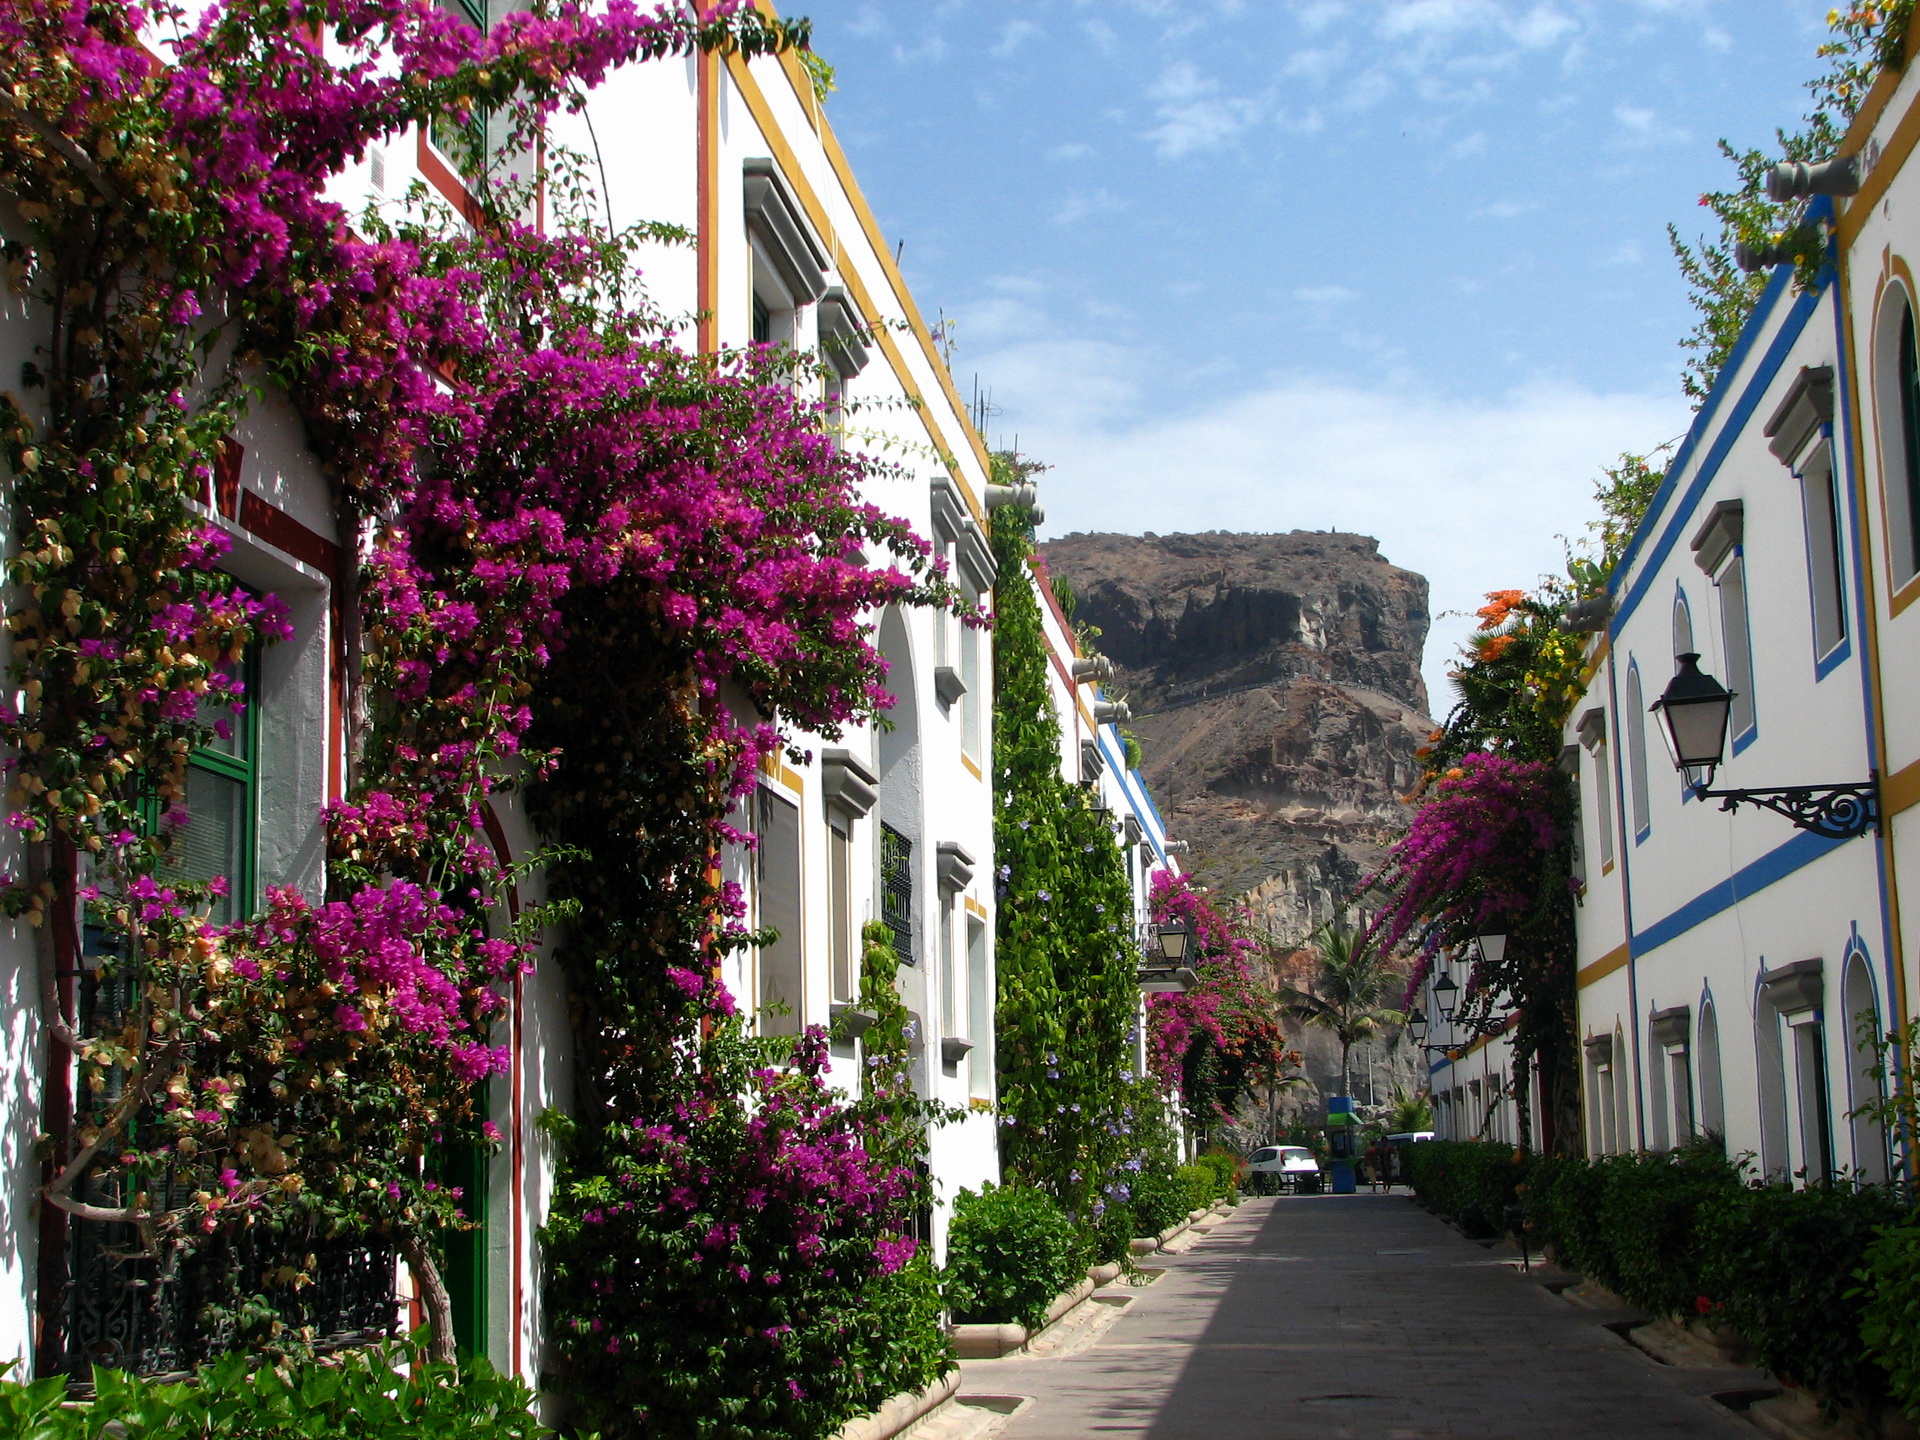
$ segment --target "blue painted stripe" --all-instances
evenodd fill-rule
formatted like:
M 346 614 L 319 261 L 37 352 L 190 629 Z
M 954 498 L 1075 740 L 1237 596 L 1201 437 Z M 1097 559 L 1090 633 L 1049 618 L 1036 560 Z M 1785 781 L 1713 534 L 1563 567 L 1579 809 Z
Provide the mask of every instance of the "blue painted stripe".
M 1849 842 L 1822 837 L 1810 832 L 1801 832 L 1631 937 L 1631 955 L 1639 958 Z
M 1164 867 L 1168 859 L 1163 843 L 1165 826 L 1153 804 L 1143 778 L 1126 766 L 1124 744 L 1119 741 L 1117 727 L 1102 726 L 1096 728 L 1096 739 L 1101 751 L 1119 779 L 1121 788 L 1137 816 L 1148 814 L 1152 815 L 1155 825 L 1143 825 L 1143 832 Z M 1109 740 L 1110 730 L 1114 740 Z
M 1664 530 L 1649 553 L 1643 569 L 1618 605 L 1611 632 L 1615 637 L 1654 584 L 1669 553 L 1678 542 L 1702 496 L 1739 437 L 1819 303 L 1821 293 L 1811 292 L 1800 295 L 1787 315 L 1754 376 L 1727 417 L 1712 446 L 1693 477 Z M 1681 468 L 1678 459 L 1668 472 L 1669 481 L 1677 481 Z M 1630 563 L 1623 559 L 1617 573 L 1626 573 Z
M 1662 483 L 1608 579 L 1608 593 L 1616 591 L 1620 580 L 1631 571 L 1641 545 L 1662 517 L 1663 509 L 1697 444 L 1714 423 L 1714 417 L 1725 400 L 1750 349 L 1769 320 L 1773 308 L 1794 281 L 1795 266 L 1786 264 L 1776 267 L 1735 344 L 1667 470 Z M 1815 197 L 1804 212 L 1803 221 L 1811 223 L 1832 220 L 1836 212 L 1831 197 Z M 1828 260 L 1816 277 L 1816 295 L 1825 290 L 1836 277 L 1837 246 L 1829 239 Z
M 1641 545 L 1662 516 L 1663 510 L 1701 437 L 1712 427 L 1747 355 L 1768 321 L 1773 308 L 1792 281 L 1793 266 L 1781 266 L 1775 271 L 1710 391 L 1667 469 L 1663 480 L 1610 577 L 1609 590 L 1616 588 L 1619 580 L 1631 571 Z

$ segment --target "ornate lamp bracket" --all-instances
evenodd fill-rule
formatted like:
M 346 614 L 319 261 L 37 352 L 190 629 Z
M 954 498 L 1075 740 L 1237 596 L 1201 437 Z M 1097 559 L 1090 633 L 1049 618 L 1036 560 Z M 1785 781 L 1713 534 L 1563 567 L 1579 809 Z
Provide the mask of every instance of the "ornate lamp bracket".
M 1694 787 L 1696 797 L 1721 799 L 1721 810 L 1733 812 L 1742 804 L 1754 804 L 1780 815 L 1799 828 L 1833 840 L 1851 839 L 1881 824 L 1877 770 L 1867 782 L 1825 786 L 1798 786 L 1763 789 L 1712 790 L 1702 784 Z

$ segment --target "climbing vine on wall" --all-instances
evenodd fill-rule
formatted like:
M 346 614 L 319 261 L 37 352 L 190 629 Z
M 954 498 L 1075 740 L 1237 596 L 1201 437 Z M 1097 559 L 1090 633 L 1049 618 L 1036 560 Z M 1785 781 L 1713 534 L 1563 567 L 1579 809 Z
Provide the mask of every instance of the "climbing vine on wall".
M 126 1222 L 162 1268 L 247 1228 L 390 1237 L 419 1277 L 441 1354 L 452 1341 L 435 1237 L 464 1223 L 462 1198 L 423 1163 L 429 1148 L 498 1138 L 473 1108 L 479 1082 L 505 1062 L 489 1031 L 501 983 L 530 962 L 541 920 L 572 920 L 561 960 L 578 997 L 581 1104 L 556 1231 L 555 1322 L 581 1340 L 562 1356 L 631 1425 L 691 1405 L 705 1434 L 823 1434 L 898 1380 L 942 1363 L 907 1337 L 931 1334 L 930 1285 L 911 1283 L 913 1178 L 825 1088 L 820 1036 L 775 1056 L 743 1037 L 714 965 L 740 935 L 738 898 L 710 877 L 731 809 L 787 726 L 825 734 L 886 704 L 864 615 L 886 603 L 950 603 L 917 538 L 857 497 L 869 464 L 835 447 L 779 354 L 691 358 L 635 291 L 633 253 L 654 228 L 613 236 L 563 209 L 539 232 L 516 223 L 536 183 L 480 191 L 483 226 L 343 213 L 323 190 L 355 156 L 413 126 L 491 108 L 527 152 L 545 116 L 618 65 L 721 43 L 759 54 L 805 37 L 734 2 L 691 13 L 554 2 L 514 14 L 484 36 L 424 0 L 311 5 L 231 0 L 193 24 L 167 7 L 47 10 L 0 4 L 10 70 L 0 172 L 29 236 L 8 243 L 9 275 L 45 328 L 26 394 L 0 414 L 18 542 L 7 612 L 21 705 L 0 718 L 16 754 L 10 823 L 29 848 L 6 905 L 54 935 L 82 903 L 135 999 L 120 1030 L 82 1036 L 47 967 L 44 1019 L 81 1065 L 82 1114 L 56 1147 L 46 1198 L 83 1223 Z M 237 665 L 249 645 L 288 633 L 276 601 L 239 593 L 218 567 L 225 539 L 195 506 L 253 390 L 271 380 L 293 395 L 330 478 L 344 547 L 350 791 L 329 813 L 326 895 L 274 890 L 262 913 L 214 925 L 209 910 L 231 878 L 168 879 L 188 757 L 248 703 Z M 510 882 L 484 835 L 490 798 L 527 783 L 549 836 L 554 904 L 510 923 L 498 903 Z M 622 1318 L 565 1251 L 571 1236 L 628 1270 L 670 1250 L 689 1288 Z M 219 1344 L 298 1348 L 258 1284 L 302 1286 L 295 1265 L 263 1282 L 239 1274 Z M 697 1318 L 670 1330 L 682 1367 L 638 1364 L 676 1298 Z M 596 1206 L 593 1186 L 648 1186 L 667 1177 L 641 1227 L 626 1195 Z M 786 1307 L 742 1349 L 688 1345 Z M 727 1207 L 756 1194 L 759 1248 L 727 1230 Z M 180 36 L 163 68 L 139 39 L 153 19 Z
M 1133 935 L 1131 898 L 1121 853 L 1110 822 L 1061 772 L 1061 732 L 1049 686 L 1049 665 L 1033 573 L 1031 524 L 1019 509 L 996 511 L 993 542 L 999 564 L 994 635 L 995 703 L 994 781 L 997 927 L 999 1110 L 1008 1177 L 1049 1190 L 1082 1225 L 1124 1233 L 1112 1211 L 1126 1207 L 1132 1176 L 1149 1160 L 1141 1140 L 1146 1107 L 1159 1105 L 1154 1088 L 1135 1069 L 1138 949 Z M 1007 484 L 1018 478 L 1016 459 L 1000 456 L 995 479 Z

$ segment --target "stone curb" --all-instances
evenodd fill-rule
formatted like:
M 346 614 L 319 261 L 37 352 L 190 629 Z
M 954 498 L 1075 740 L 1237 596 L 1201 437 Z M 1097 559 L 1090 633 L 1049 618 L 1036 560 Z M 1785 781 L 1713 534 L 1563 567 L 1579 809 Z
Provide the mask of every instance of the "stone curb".
M 961 1386 L 960 1370 L 956 1367 L 922 1391 L 898 1394 L 886 1401 L 878 1410 L 851 1420 L 836 1433 L 834 1440 L 888 1440 L 949 1403 Z
M 1117 1276 L 1119 1266 L 1101 1266 L 1092 1271 L 1076 1286 L 1056 1296 L 1046 1312 L 1042 1325 L 1031 1331 L 1015 1323 L 951 1325 L 949 1332 L 960 1359 L 997 1359 L 1018 1351 L 1040 1336 L 1087 1300 L 1098 1285 L 1108 1281 L 1099 1279 L 1100 1272 L 1111 1271 L 1110 1279 Z

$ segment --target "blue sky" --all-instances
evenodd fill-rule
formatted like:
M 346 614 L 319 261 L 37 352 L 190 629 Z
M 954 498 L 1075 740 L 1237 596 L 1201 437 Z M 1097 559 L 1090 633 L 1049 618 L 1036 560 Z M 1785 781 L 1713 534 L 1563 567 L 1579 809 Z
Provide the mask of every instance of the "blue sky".
M 1669 219 L 1690 233 L 1706 218 L 1696 199 L 1729 175 L 1715 139 L 1760 146 L 1802 114 L 1830 0 L 1108 0 L 791 0 L 783 9 L 813 17 L 816 47 L 839 71 L 829 113 L 924 311 L 953 321 L 955 379 L 991 391 L 990 437 L 1048 462 L 1045 535 L 1077 530 L 1344 529 L 1377 535 L 1388 558 L 1430 576 L 1436 612 L 1470 610 L 1488 588 L 1528 584 L 1562 563 L 1558 536 L 1582 534 L 1596 468 L 1623 449 L 1647 449 L 1682 432 L 1691 416 L 1677 380 L 1690 313 L 1663 234 Z M 1425 666 L 1435 686 L 1470 622 L 1439 620 Z

